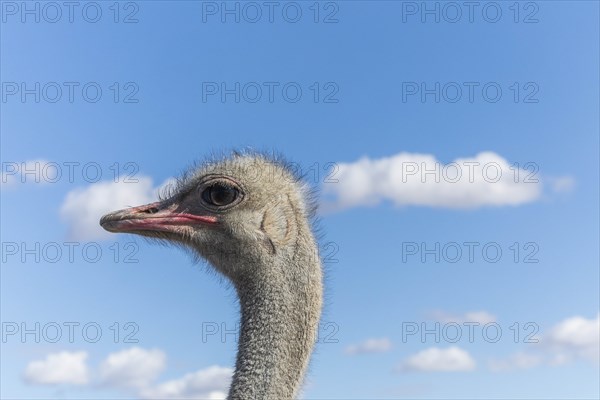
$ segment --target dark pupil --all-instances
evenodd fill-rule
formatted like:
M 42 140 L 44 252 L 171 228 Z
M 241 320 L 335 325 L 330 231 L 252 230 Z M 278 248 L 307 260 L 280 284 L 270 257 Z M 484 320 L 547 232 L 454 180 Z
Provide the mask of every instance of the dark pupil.
M 237 194 L 235 189 L 221 184 L 216 184 L 209 187 L 205 192 L 205 200 L 209 203 L 218 206 L 223 206 L 229 204 L 235 200 Z

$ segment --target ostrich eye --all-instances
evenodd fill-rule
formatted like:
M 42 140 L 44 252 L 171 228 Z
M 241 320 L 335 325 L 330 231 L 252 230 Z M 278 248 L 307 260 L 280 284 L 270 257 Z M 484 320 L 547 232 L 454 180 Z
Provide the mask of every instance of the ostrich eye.
M 230 204 L 236 200 L 239 194 L 238 190 L 235 188 L 222 183 L 215 183 L 203 190 L 202 196 L 203 200 L 207 203 L 214 206 L 225 206 Z

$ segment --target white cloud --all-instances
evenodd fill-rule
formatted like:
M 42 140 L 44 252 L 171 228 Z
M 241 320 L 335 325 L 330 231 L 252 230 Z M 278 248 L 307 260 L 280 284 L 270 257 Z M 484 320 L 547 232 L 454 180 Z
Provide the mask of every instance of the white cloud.
M 141 389 L 149 386 L 165 368 L 166 356 L 161 350 L 156 349 L 148 350 L 137 347 L 133 347 L 116 353 L 112 353 L 104 360 L 100 366 L 100 375 L 102 382 L 106 385 L 119 388 L 136 388 Z
M 233 372 L 232 368 L 228 368 L 217 366 L 212 366 L 193 373 L 187 374 L 181 378 L 168 381 L 158 385 L 140 391 L 140 397 L 148 399 L 196 399 L 198 398 L 211 400 L 224 399 L 230 384 Z
M 467 312 L 463 314 L 453 314 L 441 311 L 435 311 L 431 313 L 431 317 L 436 320 L 445 323 L 453 323 L 462 324 L 466 322 L 472 323 L 475 322 L 484 325 L 489 323 L 496 322 L 497 318 L 493 315 L 485 311 L 477 311 Z
M 372 338 L 364 341 L 358 344 L 351 345 L 345 348 L 345 353 L 350 355 L 370 353 L 375 353 L 386 352 L 390 350 L 392 346 L 391 341 L 387 338 Z
M 548 181 L 552 187 L 552 190 L 557 193 L 566 193 L 571 192 L 574 188 L 576 183 L 573 177 L 567 176 L 561 176 L 563 177 L 548 178 Z
M 476 364 L 474 360 L 467 351 L 463 350 L 455 346 L 444 349 L 433 347 L 419 352 L 403 361 L 400 366 L 401 371 L 437 372 L 447 372 L 470 371 L 475 369 Z
M 322 207 L 325 212 L 335 211 L 358 206 L 373 206 L 387 200 L 398 206 L 407 206 L 411 205 L 453 208 L 474 208 L 484 206 L 494 206 L 519 205 L 535 201 L 541 196 L 542 185 L 537 174 L 532 175 L 532 170 L 517 169 L 502 157 L 492 152 L 482 152 L 471 158 L 459 158 L 448 164 L 443 164 L 432 155 L 403 152 L 390 157 L 375 159 L 364 158 L 352 163 L 338 163 L 339 171 L 333 178 L 339 179 L 337 183 L 324 183 L 323 192 L 327 199 Z
M 50 354 L 43 360 L 32 361 L 28 364 L 24 373 L 24 377 L 27 382 L 31 384 L 52 384 L 56 385 L 60 384 L 83 385 L 89 383 L 89 373 L 86 361 L 88 355 L 85 351 L 74 352 L 62 351 L 64 352 Z
M 539 365 L 543 362 L 543 358 L 538 354 L 533 354 L 525 352 L 519 352 L 512 355 L 505 359 L 501 360 L 492 360 L 489 362 L 489 366 L 492 371 L 497 372 L 513 370 L 518 369 L 527 369 L 532 368 Z
M 158 191 L 172 180 L 168 180 L 159 187 L 154 187 L 152 179 L 141 175 L 136 183 L 105 181 L 92 184 L 85 188 L 77 188 L 68 193 L 60 209 L 60 214 L 69 225 L 69 236 L 78 240 L 92 240 L 109 238 L 110 234 L 102 229 L 99 224 L 100 217 L 108 212 L 132 206 L 136 206 L 156 201 Z
M 594 319 L 588 319 L 578 316 L 568 318 L 560 322 L 540 337 L 538 344 L 529 344 L 527 351 L 519 352 L 512 355 L 505 359 L 493 360 L 489 362 L 490 369 L 495 372 L 519 369 L 530 368 L 540 365 L 558 366 L 580 360 L 588 361 L 596 364 L 600 363 L 600 314 Z
M 555 353 L 555 360 L 562 360 L 565 362 L 576 359 L 582 359 L 592 361 L 598 363 L 600 350 L 600 314 L 594 319 L 589 319 L 579 316 L 569 318 L 562 321 L 551 329 L 548 334 L 543 336 L 540 342 L 547 347 L 549 351 Z
M 225 399 L 233 374 L 233 369 L 215 365 L 187 374 L 180 378 L 171 380 L 161 383 L 157 383 L 157 379 L 166 367 L 166 356 L 164 352 L 158 349 L 144 349 L 137 346 L 117 352 L 111 353 L 102 361 L 97 369 L 89 371 L 86 362 L 88 356 L 86 352 L 64 352 L 49 354 L 44 361 L 32 361 L 27 367 L 23 377 L 30 384 L 63 384 L 84 385 L 90 389 L 101 388 L 118 390 L 130 396 L 146 399 L 194 399 L 199 398 L 211 400 Z

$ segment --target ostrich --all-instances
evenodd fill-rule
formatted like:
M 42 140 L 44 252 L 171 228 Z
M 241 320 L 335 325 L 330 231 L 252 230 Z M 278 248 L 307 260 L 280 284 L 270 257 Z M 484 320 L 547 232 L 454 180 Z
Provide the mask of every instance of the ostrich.
M 165 197 L 154 203 L 113 212 L 101 217 L 100 224 L 106 231 L 131 233 L 164 240 L 190 248 L 231 282 L 238 296 L 241 314 L 241 329 L 234 374 L 227 399 L 291 399 L 297 396 L 315 343 L 322 304 L 322 269 L 316 240 L 311 228 L 314 209 L 310 194 L 303 182 L 282 162 L 263 155 L 235 153 L 228 157 L 206 163 L 184 175 Z

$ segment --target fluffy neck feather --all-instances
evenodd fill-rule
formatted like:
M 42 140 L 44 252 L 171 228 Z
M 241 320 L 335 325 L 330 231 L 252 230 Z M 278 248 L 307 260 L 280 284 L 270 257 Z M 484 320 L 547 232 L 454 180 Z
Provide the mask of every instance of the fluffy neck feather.
M 235 371 L 228 399 L 264 399 L 283 400 L 295 398 L 301 385 L 317 335 L 322 302 L 322 270 L 312 235 L 308 235 L 308 239 L 296 241 L 293 253 L 287 256 L 279 254 L 274 264 L 252 266 L 252 276 L 238 279 L 235 283 L 240 300 L 241 312 L 241 332 Z

